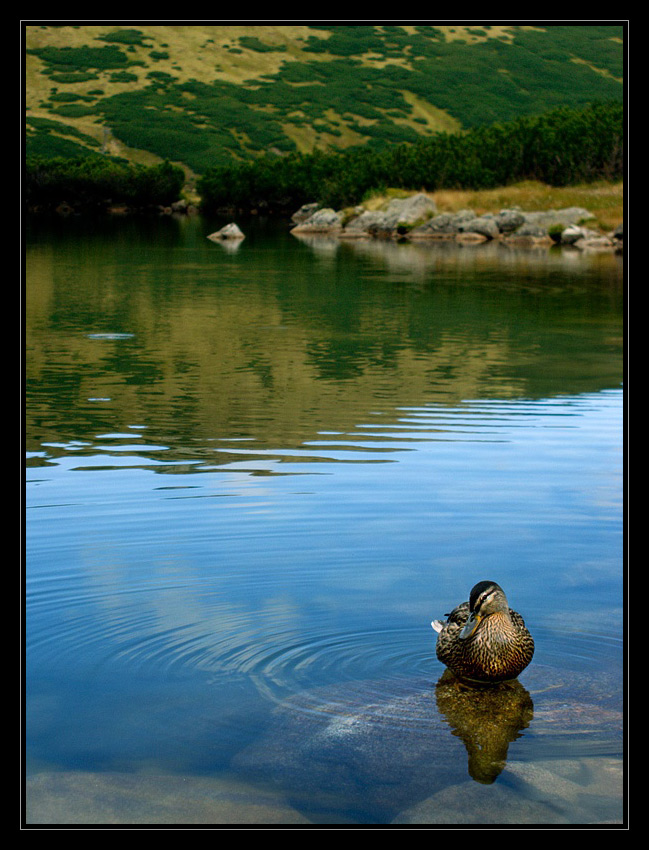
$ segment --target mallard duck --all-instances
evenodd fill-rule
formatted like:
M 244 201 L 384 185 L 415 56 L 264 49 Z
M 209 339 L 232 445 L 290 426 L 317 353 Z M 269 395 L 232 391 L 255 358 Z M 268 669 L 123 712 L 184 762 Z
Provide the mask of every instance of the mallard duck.
M 437 633 L 436 655 L 458 678 L 471 681 L 495 683 L 516 678 L 530 663 L 534 652 L 534 642 L 521 616 L 509 607 L 504 591 L 495 581 L 481 581 L 472 588 L 468 602 L 464 602 L 452 610 L 445 621 L 435 620 L 430 624 Z

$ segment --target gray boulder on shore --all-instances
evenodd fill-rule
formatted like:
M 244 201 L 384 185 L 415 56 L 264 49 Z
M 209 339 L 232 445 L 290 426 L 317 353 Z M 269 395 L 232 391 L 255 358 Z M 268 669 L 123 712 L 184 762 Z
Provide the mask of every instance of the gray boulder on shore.
M 352 218 L 346 225 L 341 235 L 346 237 L 363 236 L 390 236 L 401 235 L 415 225 L 430 218 L 437 210 L 434 200 L 424 193 L 417 193 L 409 197 L 392 199 L 384 210 L 378 210 L 374 211 L 362 210 L 360 214 Z
M 319 203 L 315 202 L 305 204 L 291 216 L 292 220 L 295 224 L 299 224 L 309 219 L 320 207 Z
M 415 239 L 422 238 L 455 238 L 464 224 L 476 217 L 474 212 L 470 210 L 462 210 L 455 213 L 440 213 L 431 217 L 424 223 L 414 228 L 409 232 L 408 236 Z
M 330 208 L 318 209 L 313 213 L 294 227 L 291 232 L 296 233 L 329 233 L 337 231 L 342 228 L 343 215 Z
M 500 230 L 494 215 L 483 215 L 469 220 L 460 225 L 459 232 L 461 234 L 468 233 L 483 236 L 487 239 L 492 239 L 497 238 L 500 234 Z

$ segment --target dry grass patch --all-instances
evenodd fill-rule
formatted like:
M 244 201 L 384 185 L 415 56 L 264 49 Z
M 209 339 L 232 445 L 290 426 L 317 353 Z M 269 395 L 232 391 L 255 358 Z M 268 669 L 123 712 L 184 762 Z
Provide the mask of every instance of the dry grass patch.
M 463 209 L 472 209 L 478 214 L 489 212 L 496 212 L 504 208 L 516 207 L 528 211 L 537 211 L 577 206 L 584 207 L 594 214 L 600 227 L 604 230 L 611 230 L 622 222 L 624 210 L 623 183 L 610 183 L 602 181 L 596 183 L 565 187 L 553 187 L 534 181 L 526 181 L 514 185 L 486 190 L 440 190 L 434 193 L 434 198 L 440 211 L 454 212 Z

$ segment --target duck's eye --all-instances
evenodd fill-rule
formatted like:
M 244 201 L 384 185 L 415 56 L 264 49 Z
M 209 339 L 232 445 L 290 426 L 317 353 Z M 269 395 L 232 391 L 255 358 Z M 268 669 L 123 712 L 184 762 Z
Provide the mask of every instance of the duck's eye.
M 478 605 L 478 609 L 484 605 L 493 598 L 494 594 L 493 590 L 485 593 L 479 598 Z

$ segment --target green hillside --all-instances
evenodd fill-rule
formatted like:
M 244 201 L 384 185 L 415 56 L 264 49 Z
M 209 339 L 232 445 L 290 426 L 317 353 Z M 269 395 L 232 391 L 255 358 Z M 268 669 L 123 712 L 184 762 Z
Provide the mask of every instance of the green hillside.
M 211 167 L 250 160 L 262 154 L 371 146 L 381 149 L 394 142 L 411 142 L 439 131 L 453 132 L 542 113 L 558 106 L 579 107 L 595 101 L 623 99 L 623 29 L 622 25 L 467 26 L 153 26 L 140 25 L 62 26 L 29 25 L 25 27 L 26 154 L 72 157 L 91 151 L 121 156 L 137 163 L 150 164 L 167 159 L 198 175 Z

